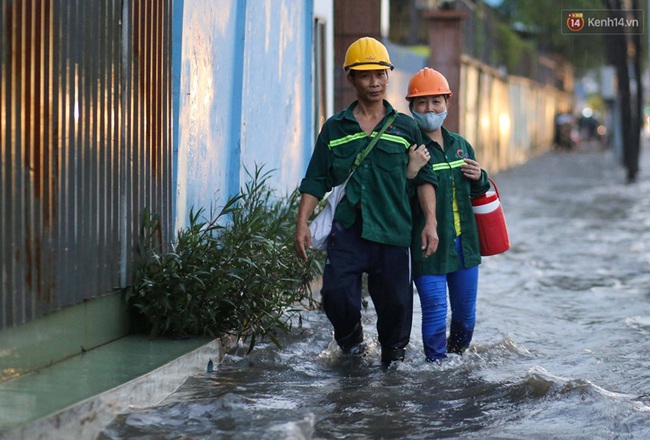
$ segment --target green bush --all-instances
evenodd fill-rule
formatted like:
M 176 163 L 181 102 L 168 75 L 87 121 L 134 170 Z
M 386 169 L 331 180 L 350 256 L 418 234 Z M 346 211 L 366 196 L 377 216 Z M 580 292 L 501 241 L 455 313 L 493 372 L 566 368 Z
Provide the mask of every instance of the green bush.
M 258 340 L 268 336 L 278 346 L 277 330 L 291 331 L 292 324 L 302 311 L 312 309 L 318 305 L 312 297 L 310 283 L 320 272 L 320 267 L 313 259 L 305 263 L 296 255 L 293 245 L 295 227 L 294 223 L 300 197 L 297 191 L 282 199 L 277 199 L 268 184 L 269 174 L 257 168 L 239 195 L 228 200 L 218 213 L 211 210 L 207 218 L 205 209 L 191 210 L 187 227 L 179 231 L 170 252 L 162 252 L 157 233 L 159 223 L 156 215 L 144 213 L 134 283 L 127 291 L 127 300 L 137 310 L 150 334 L 157 336 L 203 336 L 218 337 L 228 334 L 249 341 L 250 351 Z

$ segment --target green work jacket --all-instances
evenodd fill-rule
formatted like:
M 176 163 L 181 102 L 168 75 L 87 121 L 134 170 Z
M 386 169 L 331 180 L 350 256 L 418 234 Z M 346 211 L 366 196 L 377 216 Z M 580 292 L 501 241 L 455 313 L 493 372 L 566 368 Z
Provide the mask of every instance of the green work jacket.
M 423 137 L 431 155 L 430 163 L 425 167 L 433 169 L 437 180 L 436 199 L 437 232 L 440 240 L 437 251 L 431 257 L 423 258 L 421 247 L 421 232 L 426 222 L 416 198 L 412 198 L 414 224 L 411 247 L 413 276 L 445 274 L 459 270 L 461 266 L 455 247 L 456 232 L 453 211 L 453 192 L 455 184 L 457 201 L 460 218 L 462 248 L 465 268 L 480 264 L 481 260 L 477 227 L 472 208 L 471 199 L 486 193 L 490 186 L 487 174 L 483 169 L 481 179 L 477 181 L 471 181 L 462 174 L 460 166 L 464 164 L 463 157 L 475 159 L 475 152 L 471 145 L 459 135 L 448 131 L 441 127 L 445 146 L 443 151 L 442 147 L 423 133 Z
M 412 220 L 408 189 L 411 185 L 436 184 L 432 168 L 423 167 L 414 180 L 407 183 L 408 148 L 413 144 L 422 145 L 421 131 L 412 118 L 396 111 L 388 102 L 383 101 L 388 114 L 374 129 L 371 136 L 375 136 L 383 126 L 388 115 L 397 114 L 396 118 L 376 143 L 368 156 L 363 160 L 346 185 L 346 195 L 337 207 L 334 219 L 347 228 L 351 227 L 360 209 L 362 216 L 362 238 L 382 244 L 408 247 L 410 243 Z M 320 199 L 335 186 L 344 182 L 358 153 L 366 147 L 371 139 L 361 128 L 353 114 L 353 109 L 357 104 L 356 100 L 346 109 L 329 118 L 323 126 L 317 140 L 306 174 L 299 187 L 299 192 L 310 194 Z

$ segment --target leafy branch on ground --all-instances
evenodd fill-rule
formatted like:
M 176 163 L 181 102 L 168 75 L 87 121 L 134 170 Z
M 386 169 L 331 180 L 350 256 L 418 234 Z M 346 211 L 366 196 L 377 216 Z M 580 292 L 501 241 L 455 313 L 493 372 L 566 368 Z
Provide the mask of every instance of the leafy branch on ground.
M 295 216 L 298 208 L 299 194 L 296 190 L 289 197 L 277 198 L 268 183 L 270 173 L 257 166 L 252 176 L 247 170 L 249 179 L 238 195 L 230 198 L 220 210 L 191 209 L 189 217 L 189 225 L 178 232 L 169 252 L 163 252 L 159 237 L 159 220 L 157 215 L 149 212 L 143 214 L 142 225 L 134 283 L 127 290 L 127 300 L 137 311 L 147 331 L 154 336 L 199 336 L 220 337 L 227 334 L 248 342 L 251 351 L 257 341 L 267 337 L 278 346 L 277 331 L 290 332 L 296 317 L 300 323 L 300 312 L 318 307 L 310 288 L 311 283 L 320 273 L 321 266 L 313 258 L 306 263 L 297 256 L 293 248 Z

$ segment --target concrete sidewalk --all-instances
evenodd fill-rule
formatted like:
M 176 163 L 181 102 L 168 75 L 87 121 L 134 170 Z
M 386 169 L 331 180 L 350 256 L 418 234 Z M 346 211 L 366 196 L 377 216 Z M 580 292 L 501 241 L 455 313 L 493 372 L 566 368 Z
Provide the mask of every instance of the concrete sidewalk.
M 66 439 L 93 439 L 116 415 L 131 406 L 150 406 L 159 402 L 177 389 L 187 377 L 206 371 L 210 359 L 216 364 L 223 358 L 224 348 L 221 341 L 208 339 L 189 339 L 181 340 L 155 339 L 139 335 L 124 338 L 43 369 L 0 383 L 0 439 Z

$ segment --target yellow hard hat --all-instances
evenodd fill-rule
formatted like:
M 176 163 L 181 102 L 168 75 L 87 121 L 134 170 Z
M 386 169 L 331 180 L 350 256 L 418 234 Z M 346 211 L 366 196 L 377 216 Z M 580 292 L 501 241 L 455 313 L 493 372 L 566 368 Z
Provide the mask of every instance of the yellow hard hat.
M 450 97 L 453 95 L 450 89 L 447 79 L 439 72 L 429 67 L 425 67 L 417 72 L 411 79 L 408 86 L 408 92 L 406 99 L 408 99 L 420 96 L 447 95 Z
M 387 49 L 381 42 L 371 37 L 363 37 L 352 43 L 347 50 L 343 67 L 346 71 L 353 70 L 366 70 L 393 69 L 394 67 L 390 61 Z

